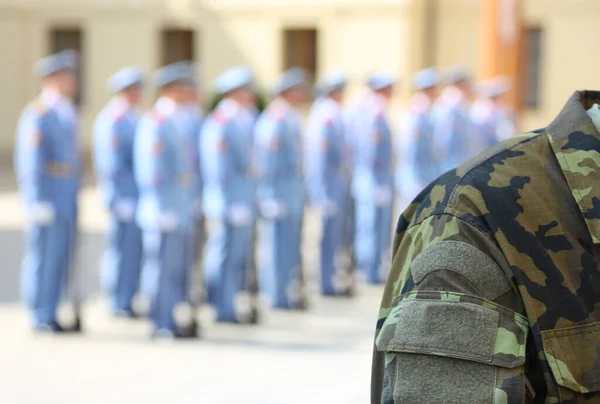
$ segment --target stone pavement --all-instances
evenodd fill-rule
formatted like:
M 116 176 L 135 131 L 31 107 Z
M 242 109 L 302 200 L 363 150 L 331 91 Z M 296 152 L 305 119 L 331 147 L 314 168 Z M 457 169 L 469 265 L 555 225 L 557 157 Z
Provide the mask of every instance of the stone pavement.
M 0 277 L 0 402 L 4 404 L 37 403 L 51 404 L 140 403 L 246 404 L 301 403 L 363 404 L 369 402 L 369 386 L 372 340 L 381 288 L 362 287 L 356 299 L 324 299 L 313 293 L 311 310 L 305 313 L 266 312 L 263 324 L 255 327 L 215 324 L 213 311 L 205 307 L 200 314 L 203 325 L 203 339 L 199 341 L 157 343 L 149 340 L 150 328 L 145 321 L 130 322 L 110 318 L 99 292 L 98 260 L 103 244 L 102 234 L 106 221 L 93 188 L 86 188 L 82 194 L 83 215 L 82 219 L 83 237 L 80 261 L 85 273 L 81 282 L 89 298 L 84 310 L 85 334 L 81 336 L 55 337 L 34 336 L 29 330 L 26 314 L 18 302 L 19 268 L 21 258 L 23 217 L 16 194 L 6 179 L 0 193 L 0 251 L 3 263 Z M 304 247 L 307 276 L 314 291 L 316 284 L 316 247 L 319 237 L 318 221 L 309 212 Z

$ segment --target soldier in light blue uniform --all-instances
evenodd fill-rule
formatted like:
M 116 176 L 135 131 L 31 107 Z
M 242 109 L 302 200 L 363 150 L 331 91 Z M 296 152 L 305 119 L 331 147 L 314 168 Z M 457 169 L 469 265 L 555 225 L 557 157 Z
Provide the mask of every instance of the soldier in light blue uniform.
M 107 249 L 104 254 L 101 271 L 104 287 L 112 296 L 111 307 L 115 315 L 132 318 L 137 316 L 133 309 L 133 298 L 138 290 L 141 266 L 142 250 L 142 235 L 141 230 L 135 221 L 135 213 L 139 194 L 134 174 L 133 159 L 133 150 L 134 138 L 139 117 L 136 109 L 142 101 L 143 72 L 138 68 L 128 67 L 117 72 L 108 81 L 110 90 L 115 94 L 96 119 L 94 127 L 94 157 L 99 186 L 106 208 L 110 212 L 111 220 L 107 243 Z
M 67 281 L 74 252 L 80 163 L 77 141 L 77 117 L 72 100 L 76 93 L 77 83 L 75 74 L 76 66 L 76 55 L 74 51 L 63 51 L 39 61 L 35 69 L 44 82 L 41 94 L 24 108 L 18 124 L 15 161 L 17 178 L 28 220 L 26 253 L 22 270 L 22 293 L 31 311 L 34 326 L 38 331 L 52 332 L 79 331 L 65 329 L 57 320 L 57 309 L 61 296 L 66 294 Z
M 475 127 L 477 146 L 476 152 L 480 152 L 514 136 L 516 131 L 514 120 L 512 116 L 504 103 L 504 97 L 510 88 L 510 84 L 507 78 L 500 76 L 481 83 L 480 88 L 480 96 L 473 104 L 470 111 L 470 117 Z
M 444 90 L 436 103 L 435 109 L 436 129 L 435 137 L 439 142 L 439 148 L 435 148 L 440 164 L 441 172 L 449 171 L 478 153 L 474 147 L 477 143 L 475 138 L 474 127 L 469 115 L 472 93 L 472 81 L 470 73 L 465 68 L 455 67 L 448 75 L 448 87 Z
M 396 176 L 396 186 L 401 212 L 414 199 L 421 190 L 441 174 L 440 163 L 437 159 L 436 149 L 438 140 L 435 136 L 435 121 L 433 111 L 433 106 L 437 97 L 439 81 L 439 76 L 435 68 L 428 68 L 415 73 L 412 84 L 414 93 L 409 103 L 408 109 L 403 117 L 400 127 Z
M 345 165 L 347 154 L 341 103 L 347 82 L 346 76 L 340 72 L 331 72 L 317 85 L 320 96 L 313 105 L 306 130 L 305 167 L 307 189 L 312 203 L 318 209 L 322 219 L 322 236 L 320 248 L 321 291 L 326 296 L 347 295 L 351 292 L 352 286 L 348 252 L 344 250 L 343 239 L 344 223 L 346 216 L 349 177 Z
M 205 223 L 202 204 L 202 192 L 203 186 L 199 151 L 197 146 L 192 151 L 193 155 L 194 165 L 197 169 L 196 175 L 197 181 L 195 192 L 193 198 L 193 219 L 195 224 L 193 237 L 192 248 L 193 269 L 192 276 L 192 296 L 195 303 L 199 304 L 202 300 L 200 291 L 202 282 L 198 281 L 201 277 L 201 272 L 202 258 L 206 241 L 206 234 Z M 190 136 L 194 145 L 198 145 L 204 119 L 204 114 L 201 108 L 202 96 L 196 66 L 192 66 L 192 72 L 194 79 L 189 89 L 188 98 L 181 108 L 182 116 L 181 120 L 185 127 L 184 129 Z
M 344 108 L 344 132 L 346 148 L 346 153 L 344 158 L 346 170 L 349 180 L 348 194 L 346 210 L 346 218 L 344 222 L 343 239 L 344 248 L 350 252 L 350 269 L 353 273 L 357 266 L 357 261 L 355 245 L 356 233 L 356 201 L 354 197 L 353 186 L 354 162 L 356 150 L 356 140 L 360 135 L 358 129 L 363 115 L 362 111 L 366 109 L 373 94 L 372 90 L 366 85 L 362 90 L 349 105 Z M 352 279 L 353 285 L 356 279 L 353 275 Z
M 226 71 L 216 81 L 216 90 L 223 95 L 223 99 L 208 117 L 202 131 L 199 144 L 204 182 L 204 212 L 209 221 L 210 233 L 206 259 L 206 277 L 209 302 L 215 305 L 218 322 L 253 323 L 258 322 L 256 274 L 253 264 L 254 230 L 256 213 L 255 202 L 255 180 L 252 157 L 253 139 L 253 124 L 249 110 L 254 107 L 255 97 L 252 86 L 253 74 L 247 67 L 239 66 Z
M 386 267 L 389 255 L 391 232 L 393 189 L 391 134 L 386 115 L 386 108 L 393 94 L 394 79 L 385 73 L 379 72 L 369 76 L 367 83 L 372 91 L 372 95 L 366 104 L 356 128 L 354 164 L 353 193 L 356 203 L 356 229 L 355 248 L 358 267 L 365 271 L 367 283 L 376 284 L 386 281 L 383 271 Z
M 275 88 L 276 98 L 261 115 L 255 128 L 255 143 L 260 176 L 258 195 L 260 211 L 267 221 L 268 232 L 267 257 L 261 272 L 262 287 L 274 307 L 284 309 L 304 309 L 307 303 L 301 261 L 301 242 L 304 202 L 304 192 L 301 162 L 301 120 L 297 108 L 308 100 L 307 90 L 308 84 L 306 74 L 302 69 L 293 68 L 283 73 Z
M 134 167 L 140 194 L 137 212 L 137 220 L 143 231 L 144 261 L 141 283 L 141 291 L 150 298 L 150 318 L 153 324 L 155 337 L 197 338 L 197 325 L 190 301 L 189 277 L 193 259 L 193 240 L 194 224 L 192 211 L 197 182 L 193 155 L 194 145 L 182 122 L 181 108 L 188 99 L 193 78 L 190 66 L 185 63 L 176 63 L 162 68 L 156 72 L 156 80 L 159 91 L 159 98 L 151 110 L 141 118 L 134 140 Z

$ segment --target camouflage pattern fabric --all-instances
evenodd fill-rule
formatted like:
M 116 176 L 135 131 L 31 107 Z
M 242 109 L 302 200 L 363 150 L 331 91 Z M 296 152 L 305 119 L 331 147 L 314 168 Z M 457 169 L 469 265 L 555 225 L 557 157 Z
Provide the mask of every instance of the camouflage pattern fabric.
M 422 192 L 399 219 L 393 250 L 393 261 L 379 314 L 373 363 L 372 402 L 377 403 L 600 403 L 600 273 L 598 263 L 600 255 L 600 135 L 585 111 L 600 100 L 600 92 L 582 91 L 574 94 L 556 119 L 547 128 L 513 138 L 442 176 Z M 456 245 L 465 245 L 486 255 L 494 263 L 485 267 L 460 253 Z M 500 273 L 506 282 L 494 281 L 495 291 L 486 279 L 496 279 Z M 436 248 L 443 254 L 426 254 Z

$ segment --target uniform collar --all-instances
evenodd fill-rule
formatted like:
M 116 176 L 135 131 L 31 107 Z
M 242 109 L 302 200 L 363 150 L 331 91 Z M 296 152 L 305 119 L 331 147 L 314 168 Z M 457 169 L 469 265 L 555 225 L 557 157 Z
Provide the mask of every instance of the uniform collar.
M 111 105 L 112 109 L 115 113 L 119 115 L 124 114 L 133 109 L 133 106 L 123 97 L 118 95 L 112 98 Z
M 41 101 L 47 108 L 55 111 L 58 115 L 61 121 L 70 124 L 76 122 L 76 110 L 72 100 L 63 96 L 56 90 L 52 88 L 45 88 L 42 92 L 40 96 Z
M 463 103 L 467 102 L 466 98 L 463 92 L 454 86 L 449 86 L 451 87 L 446 88 L 442 94 L 440 98 L 446 105 L 453 107 Z
M 52 88 L 47 88 L 42 90 L 40 97 L 41 100 L 44 105 L 49 108 L 53 108 L 60 101 L 62 97 L 61 95 L 56 89 Z
M 574 197 L 586 222 L 594 243 L 600 245 L 600 135 L 586 111 L 595 103 L 600 103 L 600 91 L 577 91 L 571 97 L 559 115 L 547 128 L 548 136 L 554 152 Z
M 293 109 L 291 105 L 282 97 L 278 97 L 273 101 L 272 105 L 273 107 L 285 112 L 289 111 Z
M 236 101 L 230 98 L 226 98 L 221 101 L 219 108 L 221 108 L 225 111 L 231 116 L 235 115 L 241 108 L 240 104 Z
M 164 97 L 161 97 L 156 101 L 155 108 L 162 116 L 167 117 L 173 114 L 177 109 L 177 105 L 172 99 Z
M 421 92 L 418 92 L 413 95 L 410 100 L 409 108 L 415 112 L 420 113 L 427 111 L 431 107 L 433 103 L 431 98 Z
M 336 101 L 331 98 L 327 97 L 326 97 L 319 102 L 319 108 L 327 115 L 334 116 L 340 113 L 341 113 L 341 105 Z

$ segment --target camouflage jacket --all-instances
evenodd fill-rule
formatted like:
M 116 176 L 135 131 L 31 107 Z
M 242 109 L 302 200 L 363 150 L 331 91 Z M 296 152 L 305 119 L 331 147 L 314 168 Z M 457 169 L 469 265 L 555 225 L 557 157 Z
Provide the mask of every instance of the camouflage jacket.
M 387 282 L 378 321 L 372 380 L 372 403 L 440 403 L 600 403 L 600 178 L 600 135 L 585 111 L 595 102 L 600 102 L 600 92 L 575 92 L 560 114 L 547 128 L 513 138 L 441 177 L 421 193 L 399 220 L 394 245 L 392 269 Z

